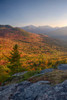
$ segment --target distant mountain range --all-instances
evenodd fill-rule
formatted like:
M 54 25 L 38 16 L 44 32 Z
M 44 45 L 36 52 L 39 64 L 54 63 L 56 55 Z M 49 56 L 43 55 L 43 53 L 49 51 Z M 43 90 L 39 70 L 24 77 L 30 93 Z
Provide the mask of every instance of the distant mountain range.
M 49 36 L 55 38 L 61 39 L 67 41 L 67 27 L 55 27 L 55 28 L 48 26 L 41 26 L 35 27 L 37 26 L 29 25 L 31 26 L 20 27 L 23 29 L 29 32 L 40 34 L 44 34 Z
M 21 27 L 21 28 L 29 32 L 41 34 L 39 33 L 46 33 L 54 30 L 56 29 L 49 26 L 40 26 L 38 27 L 31 25 L 23 27 Z

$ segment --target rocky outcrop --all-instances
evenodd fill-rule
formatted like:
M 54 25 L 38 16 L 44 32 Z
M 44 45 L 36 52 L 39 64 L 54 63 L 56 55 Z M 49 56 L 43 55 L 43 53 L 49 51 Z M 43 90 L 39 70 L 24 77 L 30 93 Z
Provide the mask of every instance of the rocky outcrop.
M 63 70 L 63 71 L 67 70 L 67 64 L 60 64 L 58 67 L 59 70 Z
M 40 72 L 41 73 L 45 73 L 43 74 L 50 72 L 51 72 L 55 69 L 51 68 L 47 68 L 49 69 L 45 69 Z
M 29 78 L 33 78 L 33 77 L 41 75 L 54 71 L 54 69 L 53 68 L 49 68 L 47 69 L 41 70 L 40 73 L 33 75 L 35 76 L 33 76 Z
M 23 75 L 29 71 L 23 71 L 25 72 L 21 72 L 13 74 L 12 76 L 19 76 Z
M 34 83 L 30 83 L 29 81 L 25 81 L 18 84 L 14 84 L 6 86 L 0 87 L 0 100 L 67 100 L 67 80 L 65 81 L 64 82 L 54 86 L 51 86 L 49 81 L 41 81 Z
M 13 84 L 6 86 L 0 87 L 0 100 L 11 100 L 12 97 L 17 93 L 17 94 L 21 92 L 20 89 L 23 90 L 31 85 L 33 83 L 31 83 L 27 81 L 23 81 L 25 82 L 22 82 L 18 84 Z M 19 99 L 18 98 L 18 100 L 19 100 Z

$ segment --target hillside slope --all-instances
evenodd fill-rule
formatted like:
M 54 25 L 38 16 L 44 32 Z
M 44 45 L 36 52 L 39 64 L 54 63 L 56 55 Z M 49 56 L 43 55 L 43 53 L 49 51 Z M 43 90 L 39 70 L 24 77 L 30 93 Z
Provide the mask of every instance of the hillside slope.
M 13 49 L 13 46 L 16 44 L 18 44 L 19 48 L 18 47 L 20 54 L 21 58 L 20 60 L 22 65 L 22 69 L 21 72 L 25 70 L 31 71 L 40 70 L 47 68 L 56 67 L 58 64 L 63 63 L 67 63 L 67 48 L 63 42 L 62 41 L 51 38 L 46 35 L 31 33 L 26 31 L 19 28 L 15 28 L 11 26 L 7 25 L 8 26 L 2 26 L 1 24 L 0 29 L 0 81 L 3 82 L 10 76 L 10 68 L 8 68 L 9 63 L 10 64 L 7 59 L 8 56 L 9 58 L 10 53 Z
M 48 37 L 47 35 L 37 34 L 28 32 L 19 28 L 15 28 L 11 26 L 7 25 L 3 26 L 2 24 L 0 27 L 0 60 L 3 59 L 4 59 L 4 55 L 9 56 L 10 52 L 15 44 L 18 44 L 19 46 L 19 50 L 21 53 L 21 55 L 26 55 L 34 57 L 33 56 L 36 58 L 35 56 L 42 55 L 44 56 L 45 54 L 49 56 L 50 55 L 56 54 L 55 55 L 57 54 L 55 53 L 59 54 L 63 55 L 67 50 L 66 44 L 62 41 Z M 61 52 L 64 52 L 62 54 L 61 53 Z
M 7 45 L 7 49 L 10 45 L 12 48 L 13 45 L 12 44 L 18 43 L 20 45 L 23 52 L 27 52 L 32 53 L 30 52 L 36 53 L 43 52 L 41 53 L 45 53 L 49 52 L 47 53 L 54 52 L 54 50 L 61 50 L 61 48 L 64 49 L 64 46 L 61 41 L 54 39 L 51 38 L 46 35 L 37 34 L 33 33 L 30 33 L 19 28 L 13 28 L 12 26 L 8 26 L 8 28 L 6 24 L 6 26 L 2 26 L 1 24 L 0 31 L 0 45 L 1 49 Z
M 60 28 L 55 30 L 47 33 L 47 35 L 51 36 L 52 37 L 53 37 L 63 40 L 67 41 L 67 27 L 62 27 Z

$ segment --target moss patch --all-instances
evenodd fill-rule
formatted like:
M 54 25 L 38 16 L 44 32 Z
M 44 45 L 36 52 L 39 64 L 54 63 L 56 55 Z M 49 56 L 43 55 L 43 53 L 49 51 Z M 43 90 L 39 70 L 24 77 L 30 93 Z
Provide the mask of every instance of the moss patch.
M 50 81 L 52 85 L 53 84 L 57 84 L 62 82 L 67 79 L 67 71 L 63 72 L 65 71 L 55 70 L 52 72 L 50 72 L 43 75 L 31 78 L 28 79 L 29 81 L 34 83 L 35 82 L 43 80 L 46 81 Z
M 24 74 L 25 75 L 16 76 L 12 76 L 8 78 L 5 82 L 7 84 L 17 83 L 27 80 L 31 77 L 41 72 L 39 71 L 30 71 Z

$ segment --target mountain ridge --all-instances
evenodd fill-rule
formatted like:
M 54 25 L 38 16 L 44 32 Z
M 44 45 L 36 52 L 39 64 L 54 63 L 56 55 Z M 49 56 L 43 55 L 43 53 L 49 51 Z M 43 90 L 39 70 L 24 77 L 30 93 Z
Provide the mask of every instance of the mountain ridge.
M 44 34 L 54 38 L 56 38 L 67 41 L 67 26 L 63 27 L 58 27 L 44 26 L 39 26 L 34 28 L 32 27 L 29 26 L 25 27 L 20 27 L 23 29 L 29 32 L 40 34 Z

